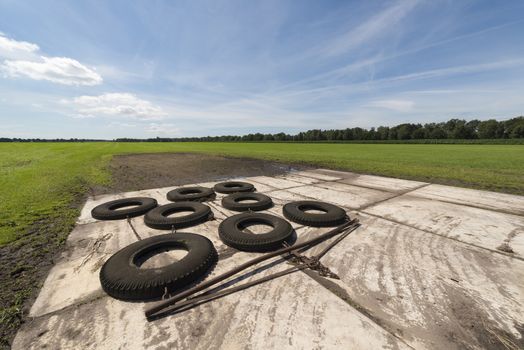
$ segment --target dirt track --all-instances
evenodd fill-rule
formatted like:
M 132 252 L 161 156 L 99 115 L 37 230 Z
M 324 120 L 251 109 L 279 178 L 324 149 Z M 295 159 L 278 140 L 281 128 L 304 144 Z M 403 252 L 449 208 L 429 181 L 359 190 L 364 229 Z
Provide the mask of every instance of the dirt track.
M 275 162 L 246 158 L 232 158 L 200 154 L 176 153 L 158 153 L 154 154 L 136 154 L 115 156 L 110 165 L 110 170 L 113 175 L 113 183 L 107 187 L 94 188 L 94 194 L 113 193 L 188 184 L 198 182 L 217 181 L 225 178 L 262 175 L 271 176 L 282 174 L 293 169 L 298 170 L 309 168 L 303 165 L 291 165 Z

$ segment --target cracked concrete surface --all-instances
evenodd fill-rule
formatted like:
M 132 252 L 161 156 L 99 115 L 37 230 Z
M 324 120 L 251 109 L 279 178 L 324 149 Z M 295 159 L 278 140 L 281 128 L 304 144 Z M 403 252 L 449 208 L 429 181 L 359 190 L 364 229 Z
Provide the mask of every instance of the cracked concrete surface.
M 32 319 L 19 330 L 12 349 L 157 349 L 172 348 L 183 349 L 334 348 L 357 349 L 447 349 L 524 348 L 524 197 L 323 169 L 290 173 L 275 177 L 259 176 L 241 179 L 255 184 L 258 190 L 273 198 L 275 205 L 268 212 L 282 216 L 282 205 L 291 200 L 317 199 L 343 206 L 351 216 L 358 216 L 363 225 L 328 253 L 321 261 L 340 276 L 340 280 L 327 279 L 310 272 L 297 272 L 154 322 L 147 322 L 143 313 L 148 303 L 133 303 L 114 300 L 102 291 L 98 278 L 99 268 L 109 256 L 137 239 L 126 220 L 102 222 L 90 218 L 90 211 L 94 206 L 112 199 L 135 196 L 155 197 L 161 204 L 168 203 L 164 195 L 173 187 L 100 196 L 88 199 L 62 254 L 49 274 L 30 312 Z M 216 230 L 221 220 L 234 213 L 221 207 L 220 201 L 223 196 L 219 194 L 210 204 L 216 219 L 182 231 L 202 234 L 211 240 L 219 253 L 219 262 L 211 274 L 215 276 L 257 255 L 238 251 L 223 245 Z M 145 227 L 142 216 L 131 220 L 141 239 L 166 232 Z M 326 230 L 295 225 L 298 240 L 303 240 Z M 246 275 L 246 281 L 275 272 L 288 266 L 282 262 L 271 268 Z M 324 245 L 320 245 L 306 254 L 318 252 Z

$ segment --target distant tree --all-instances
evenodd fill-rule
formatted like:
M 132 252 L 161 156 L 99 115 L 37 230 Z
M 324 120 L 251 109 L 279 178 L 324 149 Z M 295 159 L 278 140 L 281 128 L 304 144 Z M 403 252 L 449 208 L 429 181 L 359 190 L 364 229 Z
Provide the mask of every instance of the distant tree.
M 513 128 L 510 135 L 510 138 L 524 138 L 524 123 L 521 123 Z
M 388 139 L 390 140 L 394 140 L 398 139 L 398 127 L 391 127 L 388 134 Z
M 402 124 L 397 127 L 397 139 L 402 140 L 412 139 L 412 134 L 415 128 L 414 127 L 412 124 Z
M 472 123 L 468 123 L 464 120 L 457 119 L 453 119 L 445 123 L 445 127 L 447 130 L 449 138 L 456 139 L 467 139 L 476 138 L 476 129 L 479 121 L 473 121 Z
M 426 130 L 422 127 L 420 128 L 418 128 L 413 131 L 412 136 L 413 139 L 425 139 L 426 137 Z
M 493 119 L 489 119 L 491 120 L 481 121 L 478 126 L 478 137 L 482 139 L 492 139 L 497 137 L 497 131 L 499 126 L 497 121 Z
M 356 140 L 364 140 L 364 136 L 365 130 L 361 128 L 357 127 L 352 129 L 353 131 L 353 139 Z
M 465 123 L 457 123 L 451 132 L 451 138 L 456 139 L 465 139 L 467 138 L 468 132 L 465 126 Z
M 376 140 L 378 135 L 374 127 L 371 127 L 369 131 L 365 132 L 364 130 L 364 138 L 367 140 Z
M 429 137 L 429 138 L 434 139 L 446 139 L 448 135 L 444 128 L 440 127 L 442 126 L 437 126 L 430 132 Z
M 352 129 L 351 129 L 348 128 L 343 131 L 343 140 L 353 140 L 354 138 L 354 134 Z
M 378 135 L 380 140 L 387 140 L 389 136 L 389 134 L 390 128 L 388 127 L 380 126 L 379 128 L 378 126 L 377 133 Z
M 509 138 L 520 138 L 524 137 L 524 117 L 516 117 L 518 118 L 513 118 L 507 121 L 506 120 L 505 126 L 506 125 L 505 131 Z
M 277 141 L 285 141 L 286 139 L 286 135 L 283 133 L 279 133 L 275 135 L 274 136 L 274 140 Z

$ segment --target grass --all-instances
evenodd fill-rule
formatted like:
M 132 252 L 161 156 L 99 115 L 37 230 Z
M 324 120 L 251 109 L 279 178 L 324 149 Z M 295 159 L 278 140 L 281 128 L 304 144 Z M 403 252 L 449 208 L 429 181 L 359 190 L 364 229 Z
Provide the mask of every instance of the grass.
M 25 234 L 30 226 L 39 220 L 60 217 L 65 226 L 73 225 L 79 209 L 72 205 L 75 198 L 87 192 L 90 186 L 108 183 L 111 179 L 106 167 L 113 155 L 129 153 L 176 152 L 199 152 L 240 157 L 249 157 L 286 162 L 307 163 L 319 166 L 404 178 L 462 185 L 470 187 L 520 194 L 524 194 L 524 145 L 459 145 L 401 144 L 350 144 L 234 143 L 103 143 L 0 143 L 0 245 L 13 241 Z

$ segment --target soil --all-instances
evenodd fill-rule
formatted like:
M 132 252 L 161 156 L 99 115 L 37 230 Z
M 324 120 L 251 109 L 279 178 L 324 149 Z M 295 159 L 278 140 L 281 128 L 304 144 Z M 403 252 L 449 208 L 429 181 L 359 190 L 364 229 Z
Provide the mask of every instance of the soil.
M 72 220 L 59 216 L 47 218 L 34 223 L 24 234 L 21 238 L 16 241 L 0 247 L 0 286 L 0 349 L 8 348 L 18 329 L 25 320 L 30 308 L 38 293 L 50 268 L 54 265 L 54 261 L 63 246 L 69 232 L 73 229 Z M 83 200 L 79 199 L 71 205 L 79 208 Z
M 72 220 L 59 216 L 47 218 L 34 223 L 17 241 L 0 247 L 0 287 L 0 348 L 8 348 L 21 324 L 26 320 L 26 316 L 55 260 L 62 250 L 66 239 L 73 228 Z M 255 176 L 263 175 L 272 176 L 285 173 L 293 169 L 299 170 L 308 168 L 303 165 L 293 165 L 261 160 L 241 158 L 231 158 L 199 154 L 135 154 L 115 156 L 109 166 L 112 177 L 112 185 L 91 187 L 90 194 L 114 193 L 202 182 L 217 181 L 232 177 Z M 71 205 L 79 211 L 85 201 L 87 193 L 78 195 Z
M 93 189 L 93 194 L 115 193 L 154 188 L 173 186 L 212 181 L 218 181 L 233 177 L 266 176 L 274 176 L 294 170 L 303 170 L 311 168 L 304 165 L 291 165 L 277 162 L 246 158 L 234 158 L 201 154 L 179 153 L 157 153 L 153 154 L 135 154 L 115 156 L 109 166 L 113 177 L 113 183 L 107 187 L 98 187 Z

